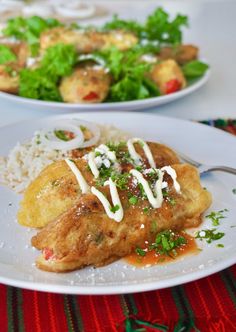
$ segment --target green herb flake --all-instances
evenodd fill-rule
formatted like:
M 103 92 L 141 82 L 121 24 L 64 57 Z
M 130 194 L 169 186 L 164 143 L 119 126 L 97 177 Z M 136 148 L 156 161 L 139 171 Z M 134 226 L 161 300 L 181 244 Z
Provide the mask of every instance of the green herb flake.
M 139 248 L 136 248 L 135 251 L 137 255 L 144 257 L 146 254 L 146 253 L 143 249 Z
M 200 231 L 198 231 L 195 237 L 201 240 L 205 239 L 207 243 L 212 243 L 212 242 L 220 239 L 226 234 L 222 232 L 216 232 L 216 231 L 215 227 L 214 229 L 204 229 Z
M 150 207 L 146 207 L 144 208 L 143 209 L 143 213 L 145 214 L 149 214 L 151 209 Z
M 177 235 L 174 232 L 170 230 L 166 230 L 161 232 L 157 234 L 155 242 L 149 248 L 150 250 L 155 249 L 158 254 L 162 254 L 170 256 L 173 258 L 172 256 L 176 256 L 177 254 L 176 249 L 187 243 L 187 241 L 185 237 Z
M 220 248 L 224 248 L 224 245 L 222 244 L 217 244 L 216 246 Z
M 232 193 L 236 195 L 236 188 L 233 188 L 232 191 Z
M 176 200 L 172 197 L 168 197 L 168 201 L 171 206 L 175 206 L 176 202 Z
M 110 211 L 114 213 L 120 209 L 120 207 L 117 203 L 116 205 L 110 208 Z
M 206 218 L 210 219 L 212 221 L 212 225 L 214 226 L 218 226 L 220 224 L 220 220 L 226 217 L 223 214 L 223 213 L 229 211 L 226 209 L 222 209 L 224 210 L 216 211 L 218 212 L 212 211 L 210 214 L 206 215 Z
M 129 198 L 129 203 L 132 205 L 136 205 L 138 201 L 138 198 L 135 196 L 133 196 Z

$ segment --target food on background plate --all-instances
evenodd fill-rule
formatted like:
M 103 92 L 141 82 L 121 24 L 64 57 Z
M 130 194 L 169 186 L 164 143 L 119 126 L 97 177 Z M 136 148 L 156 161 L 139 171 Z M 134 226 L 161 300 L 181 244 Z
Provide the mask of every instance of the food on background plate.
M 35 16 L 27 18 L 17 17 L 9 20 L 2 32 L 4 36 L 0 40 L 0 91 L 16 94 L 23 97 L 41 100 L 74 103 L 87 103 L 118 102 L 156 97 L 167 94 L 173 93 L 185 88 L 192 81 L 204 75 L 209 66 L 198 59 L 198 46 L 182 44 L 182 28 L 188 24 L 187 16 L 177 15 L 172 21 L 162 8 L 157 8 L 153 13 L 149 15 L 143 24 L 135 21 L 129 21 L 120 19 L 116 16 L 101 27 L 82 27 L 75 23 L 67 26 L 55 19 L 45 19 Z M 12 50 L 17 47 L 24 48 L 24 54 Z
M 64 120 L 51 123 L 37 133 L 38 145 L 42 145 L 42 150 L 60 150 L 60 154 L 45 167 L 41 164 L 30 185 L 25 189 L 18 214 L 18 220 L 21 225 L 38 229 L 38 233 L 32 238 L 32 245 L 42 252 L 36 262 L 37 266 L 44 270 L 56 272 L 71 271 L 88 265 L 101 266 L 128 255 L 136 250 L 140 253 L 148 242 L 150 248 L 160 249 L 157 240 L 161 235 L 161 245 L 166 254 L 174 258 L 176 254 L 176 250 L 185 246 L 188 238 L 178 232 L 192 227 L 196 227 L 201 223 L 203 214 L 211 203 L 211 194 L 201 186 L 197 169 L 187 164 L 181 164 L 175 152 L 165 145 L 154 142 L 146 142 L 140 138 L 132 138 L 117 129 L 106 127 L 102 127 L 83 121 L 73 119 L 68 121 Z M 41 159 L 39 155 L 33 159 Z

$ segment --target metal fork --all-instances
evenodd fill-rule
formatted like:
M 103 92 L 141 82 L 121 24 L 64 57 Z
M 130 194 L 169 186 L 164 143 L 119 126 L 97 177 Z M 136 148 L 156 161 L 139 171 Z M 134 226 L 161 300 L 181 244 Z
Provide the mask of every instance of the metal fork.
M 229 167 L 227 166 L 209 165 L 203 164 L 192 159 L 181 152 L 175 150 L 175 151 L 182 161 L 190 164 L 194 166 L 199 169 L 200 174 L 213 171 L 221 171 L 236 175 L 236 168 Z

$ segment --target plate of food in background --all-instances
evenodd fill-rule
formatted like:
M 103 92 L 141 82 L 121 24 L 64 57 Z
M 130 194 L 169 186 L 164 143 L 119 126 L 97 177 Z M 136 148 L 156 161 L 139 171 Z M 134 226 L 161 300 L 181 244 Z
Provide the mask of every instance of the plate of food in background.
M 181 161 L 175 150 L 184 152 L 197 160 L 202 160 L 210 164 L 224 164 L 230 166 L 235 164 L 235 150 L 234 137 L 222 131 L 197 123 L 145 114 L 92 112 L 93 123 L 88 122 L 88 113 L 68 114 L 27 121 L 0 128 L 0 167 L 1 171 L 0 202 L 1 211 L 0 256 L 0 282 L 13 286 L 60 293 L 87 294 L 111 294 L 135 292 L 168 287 L 198 279 L 221 270 L 235 263 L 235 176 L 219 172 L 200 176 L 196 168 Z
M 110 21 L 99 27 L 89 26 L 79 26 L 76 22 L 67 25 L 55 19 L 46 19 L 36 16 L 26 18 L 18 17 L 9 19 L 2 31 L 0 42 L 0 98 L 6 98 L 13 102 L 24 103 L 36 107 L 59 110 L 135 110 L 160 105 L 183 97 L 198 89 L 207 82 L 210 73 L 208 64 L 200 59 L 198 46 L 184 44 L 182 40 L 182 30 L 188 23 L 188 17 L 179 14 L 173 19 L 161 8 L 157 8 L 142 24 L 137 21 L 122 20 L 116 16 Z

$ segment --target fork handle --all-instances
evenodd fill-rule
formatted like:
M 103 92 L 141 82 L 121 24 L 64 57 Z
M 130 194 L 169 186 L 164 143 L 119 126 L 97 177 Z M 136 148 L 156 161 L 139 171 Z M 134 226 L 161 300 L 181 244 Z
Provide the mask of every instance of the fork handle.
M 206 172 L 215 171 L 221 171 L 236 175 L 236 169 L 231 167 L 225 166 L 207 166 L 203 165 L 199 167 L 199 170 L 201 174 Z

